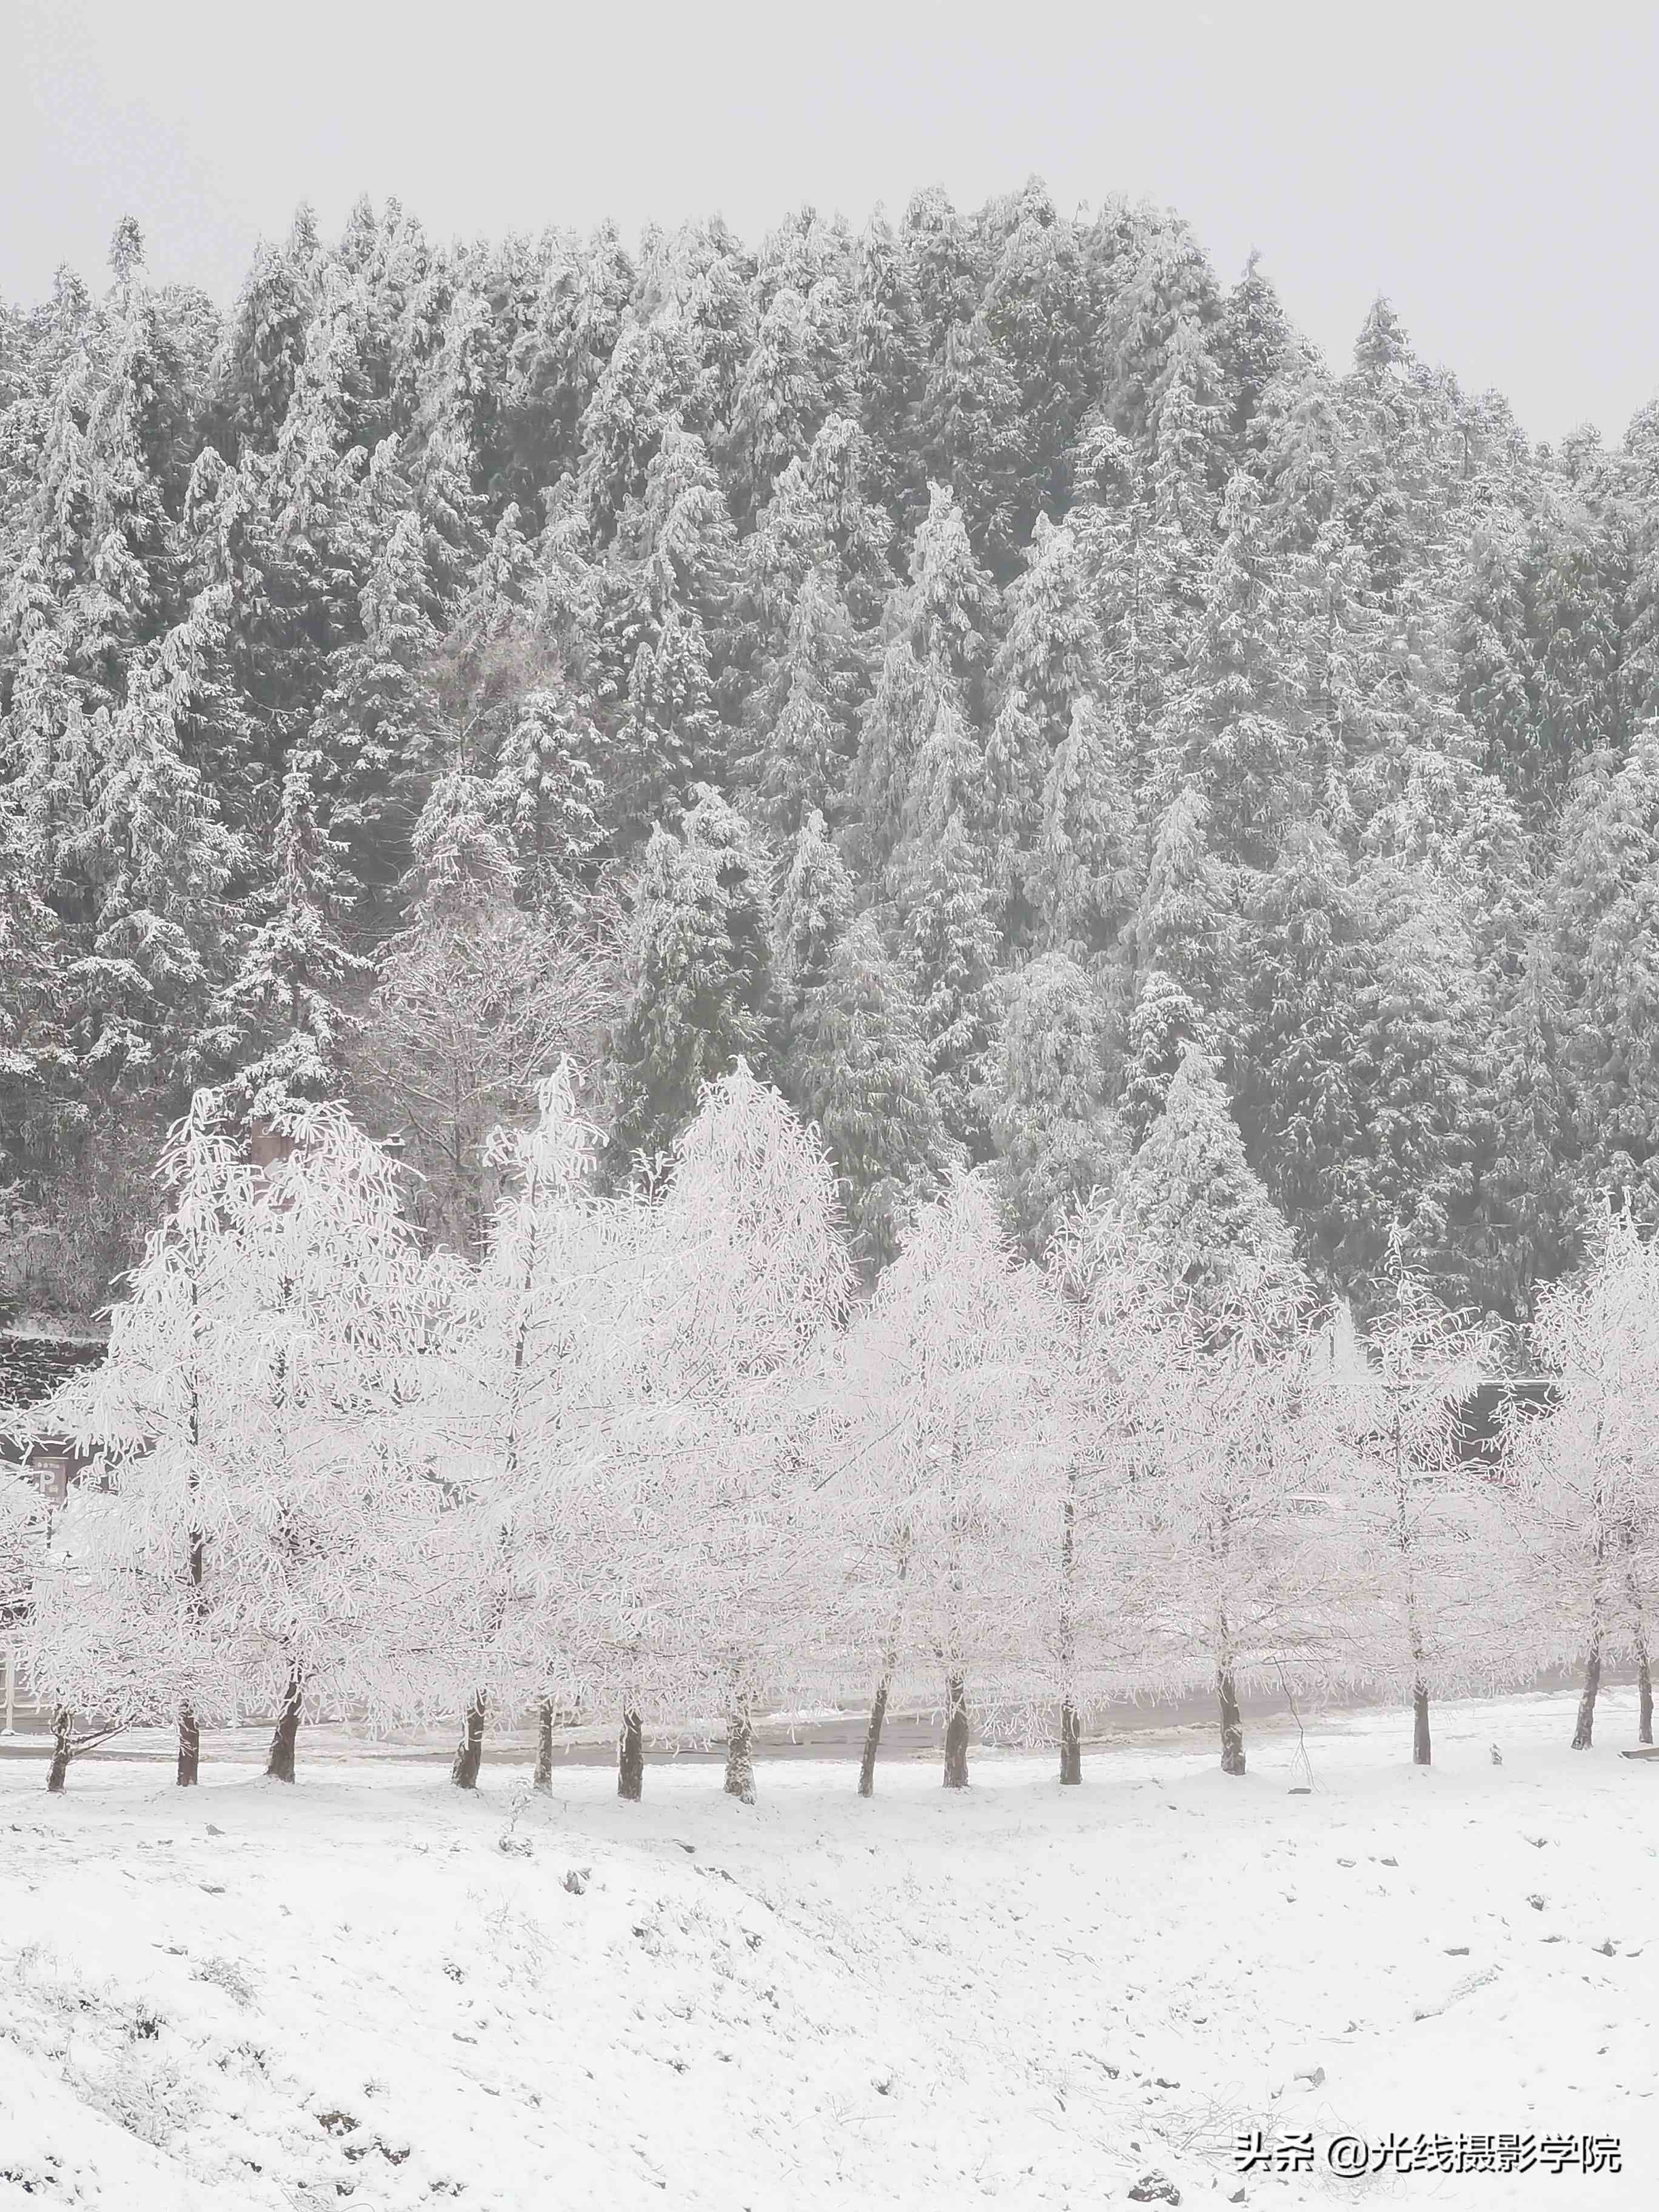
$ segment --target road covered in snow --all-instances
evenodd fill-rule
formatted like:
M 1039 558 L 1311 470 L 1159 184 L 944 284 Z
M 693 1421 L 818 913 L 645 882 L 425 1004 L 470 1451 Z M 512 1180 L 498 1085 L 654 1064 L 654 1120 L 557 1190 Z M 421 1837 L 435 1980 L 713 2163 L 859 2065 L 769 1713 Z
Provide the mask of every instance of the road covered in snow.
M 1558 1693 L 1439 1709 L 1431 1771 L 1409 1766 L 1409 1715 L 1377 1710 L 1309 1723 L 1310 1795 L 1293 1730 L 1255 1737 L 1246 1778 L 1223 1778 L 1207 1741 L 1150 1731 L 1090 1759 L 1082 1789 L 1060 1789 L 1047 1759 L 976 1750 L 969 1791 L 945 1793 L 932 1758 L 894 1758 L 864 1803 L 844 1758 L 763 1760 L 756 1807 L 726 1798 L 709 1764 L 652 1763 L 642 1805 L 619 1804 L 603 1767 L 570 1765 L 537 1797 L 524 1771 L 492 1765 L 472 1796 L 411 1762 L 314 1765 L 291 1789 L 218 1756 L 184 1794 L 153 1763 L 79 1761 L 65 1796 L 48 1801 L 34 1759 L 0 1764 L 0 2206 L 69 2205 L 126 2212 L 292 2212 L 292 2207 L 534 2209 L 904 2207 L 1394 2203 L 1462 2209 L 1659 2203 L 1659 1762 L 1630 1762 L 1634 1697 L 1607 1696 L 1594 1752 L 1570 1753 L 1571 1697 Z M 1237 2136 L 1620 2137 L 1621 2171 L 1391 2174 L 1360 2183 L 1236 2167 Z

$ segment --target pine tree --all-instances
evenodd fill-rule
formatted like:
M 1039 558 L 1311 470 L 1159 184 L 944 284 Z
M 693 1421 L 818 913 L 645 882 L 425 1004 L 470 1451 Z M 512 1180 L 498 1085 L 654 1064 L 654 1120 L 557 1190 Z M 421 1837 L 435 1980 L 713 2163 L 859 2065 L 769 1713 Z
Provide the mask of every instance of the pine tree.
M 313 757 L 302 750 L 291 754 L 285 770 L 272 879 L 249 903 L 246 928 L 233 973 L 220 995 L 219 1018 L 234 1029 L 243 1096 L 319 1102 L 340 1096 L 343 1079 L 342 1052 L 360 1025 L 343 1003 L 352 984 L 369 975 L 373 964 L 350 948 L 341 933 L 355 902 L 346 878 L 344 846 L 331 836 L 315 795 Z
M 789 461 L 805 450 L 832 402 L 814 368 L 812 337 L 806 301 L 787 284 L 777 292 L 761 315 L 753 349 L 740 374 L 734 396 L 732 435 L 746 513 L 756 514 L 770 496 L 777 478 Z
M 719 769 L 724 747 L 723 733 L 714 699 L 707 640 L 696 612 L 670 603 L 657 636 L 639 646 L 629 675 L 626 710 L 613 743 L 618 769 L 610 804 L 618 836 L 627 840 L 678 817 L 690 787 Z
M 757 812 L 775 835 L 790 837 L 810 811 L 836 812 L 854 750 L 852 697 L 857 683 L 858 656 L 850 623 L 833 571 L 824 564 L 810 572 L 795 602 L 782 657 L 750 702 L 750 720 L 754 733 L 744 779 L 754 792 Z
M 1362 1109 L 1355 1093 L 1354 1060 L 1368 979 L 1359 917 L 1340 848 L 1317 826 L 1302 823 L 1289 831 L 1275 869 L 1259 881 L 1252 903 L 1246 953 L 1241 1115 L 1267 1188 L 1328 1280 L 1352 1256 L 1354 1171 L 1361 1148 Z
M 648 1155 L 665 1150 L 695 1109 L 702 1084 L 726 1073 L 740 1058 L 760 1072 L 767 1062 L 770 1026 L 768 955 L 770 917 L 767 860 L 748 822 L 711 787 L 700 785 L 679 835 L 660 827 L 651 834 L 635 891 L 629 930 L 627 1004 L 617 1044 L 620 1097 L 611 1149 L 612 1164 L 623 1169 L 636 1152 Z
M 418 519 L 405 510 L 378 547 L 360 596 L 361 640 L 341 647 L 331 659 L 330 683 L 313 726 L 313 744 L 323 765 L 325 789 L 332 804 L 334 829 L 348 847 L 353 874 L 371 895 L 382 899 L 407 864 L 413 830 L 440 757 L 437 711 L 427 672 L 438 637 L 429 615 L 430 585 Z
M 1117 1183 L 1111 1205 L 1127 1232 L 1137 1237 L 1143 1256 L 1166 1292 L 1209 1327 L 1224 1319 L 1230 1300 L 1261 1273 L 1290 1280 L 1295 1269 L 1290 1232 L 1250 1168 L 1226 1092 L 1201 1049 L 1189 1044 L 1183 1050 L 1161 1111 Z
M 1119 1113 L 1130 1143 L 1138 1144 L 1157 1116 L 1186 1045 L 1206 1046 L 1213 1036 L 1213 1021 L 1231 984 L 1234 934 L 1224 874 L 1208 850 L 1208 803 L 1196 787 L 1188 784 L 1171 804 L 1158 830 L 1146 885 L 1133 924 L 1136 976 L 1120 1081 Z
M 599 820 L 605 798 L 593 764 L 598 747 L 597 733 L 568 692 L 538 686 L 519 702 L 517 718 L 502 746 L 495 771 L 496 802 L 511 837 L 519 871 L 521 903 L 552 921 L 574 912 L 590 881 L 604 841 Z
M 830 838 L 823 815 L 810 811 L 787 850 L 772 914 L 772 978 L 784 1011 L 786 1048 L 793 1019 L 807 994 L 825 981 L 831 952 L 853 916 L 856 903 L 854 887 L 843 860 Z
M 80 860 L 94 896 L 89 945 L 69 971 L 76 998 L 76 1050 L 91 1080 L 107 1097 L 165 1080 L 191 1079 L 211 1057 L 206 1026 L 209 996 L 219 972 L 224 934 L 223 893 L 246 857 L 237 840 L 221 821 L 215 795 L 183 757 L 179 726 L 157 654 L 136 659 L 128 670 L 125 702 L 114 718 L 100 710 L 93 750 L 102 760 L 80 843 Z
M 321 252 L 312 209 L 303 202 L 296 211 L 287 239 L 278 246 L 261 239 L 223 334 L 214 374 L 214 407 L 225 428 L 228 453 L 238 458 L 246 450 L 273 453 L 295 392 L 305 352 L 307 328 L 314 310 Z
M 1258 417 L 1261 415 L 1264 395 L 1273 380 L 1299 363 L 1296 337 L 1271 280 L 1261 270 L 1259 251 L 1253 246 L 1241 277 L 1227 297 L 1217 347 L 1234 396 L 1230 428 L 1234 439 L 1252 445 L 1259 442 Z
M 1123 723 L 1085 697 L 1073 708 L 1069 729 L 1051 756 L 1043 792 L 1042 827 L 1030 875 L 1032 898 L 1048 948 L 1064 952 L 1086 968 L 1097 969 L 1115 948 L 1131 912 L 1141 872 L 1141 842 L 1129 780 L 1127 737 Z
M 953 1149 L 938 1103 L 917 1010 L 902 970 L 884 952 L 872 918 L 866 914 L 849 923 L 830 951 L 822 982 L 805 988 L 790 1025 L 789 1076 L 791 1094 L 821 1132 L 834 1161 L 854 1254 L 872 1270 L 890 1261 L 916 1206 L 932 1195 Z
M 1005 1217 L 1025 1249 L 1038 1256 L 1068 1218 L 1113 1184 L 1121 1164 L 1121 1143 L 1105 1104 L 1104 1008 L 1091 977 L 1073 959 L 1056 950 L 1029 963 L 1008 979 L 998 1043 L 997 1101 L 990 1125 L 999 1153 Z

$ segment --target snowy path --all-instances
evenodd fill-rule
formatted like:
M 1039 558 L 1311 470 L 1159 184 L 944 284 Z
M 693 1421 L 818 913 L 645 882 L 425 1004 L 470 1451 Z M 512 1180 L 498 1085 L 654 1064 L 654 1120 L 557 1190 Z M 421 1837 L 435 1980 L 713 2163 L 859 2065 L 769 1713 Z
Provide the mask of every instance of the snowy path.
M 142 1764 L 80 1764 L 64 1799 L 48 1802 L 33 1760 L 0 1766 L 0 2206 L 76 2205 L 122 2212 L 283 2212 L 291 2207 L 732 2208 L 1116 2205 L 1153 2168 L 1194 2204 L 1315 2205 L 1355 2197 L 1445 2209 L 1659 2203 L 1659 1766 L 1618 1758 L 1634 1734 L 1628 1696 L 1607 1698 L 1595 1753 L 1566 1753 L 1571 1699 L 1555 1695 L 1443 1710 L 1431 1773 L 1404 1765 L 1408 1723 L 1373 1712 L 1310 1731 L 1316 1793 L 1289 1796 L 1295 1737 L 1260 1737 L 1244 1782 L 1221 1778 L 1210 1747 L 1123 1747 L 1093 1760 L 1082 1790 L 1060 1791 L 1045 1759 L 979 1753 L 968 1796 L 946 1797 L 933 1765 L 895 1761 L 862 1805 L 844 1762 L 769 1763 L 756 1808 L 726 1801 L 708 1765 L 652 1766 L 643 1806 L 620 1806 L 605 1769 L 571 1768 L 538 1803 L 498 1767 L 473 1801 L 407 1764 L 327 1766 L 289 1791 L 220 1764 L 187 1798 Z M 1624 2174 L 1428 2177 L 1356 2185 L 1234 2174 L 1232 2132 L 1275 2123 L 1324 2135 L 1510 2130 L 1621 2136 Z

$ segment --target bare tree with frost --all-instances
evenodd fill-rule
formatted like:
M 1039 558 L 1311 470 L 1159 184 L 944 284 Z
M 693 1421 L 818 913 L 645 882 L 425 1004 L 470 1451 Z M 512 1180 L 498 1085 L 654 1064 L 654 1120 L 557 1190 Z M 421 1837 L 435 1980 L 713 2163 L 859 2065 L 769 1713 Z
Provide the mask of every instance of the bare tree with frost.
M 337 1106 L 299 1107 L 289 1116 L 292 1156 L 250 1176 L 218 1152 L 199 1103 L 169 1155 L 182 1196 L 181 1215 L 156 1237 L 113 1324 L 111 1358 L 73 1417 L 78 1433 L 102 1443 L 99 1486 L 83 1486 L 63 1522 L 59 1571 L 41 1579 L 30 1661 L 61 1698 L 112 1719 L 179 1717 L 182 1779 L 191 1779 L 199 1723 L 276 1711 L 267 1775 L 292 1782 L 297 1734 L 304 1713 L 401 1717 L 421 1640 L 422 1526 L 435 1514 L 435 1494 L 400 1444 L 419 1257 L 402 1218 L 394 1166 Z
M 1510 1686 L 1526 1677 L 1537 1656 L 1527 1626 L 1532 1593 L 1525 1558 L 1492 1469 L 1471 1463 L 1462 1449 L 1462 1408 L 1492 1364 L 1490 1333 L 1449 1310 L 1400 1264 L 1397 1242 L 1385 1295 L 1359 1338 L 1341 1306 L 1316 1356 L 1313 1389 L 1344 1455 L 1332 1472 L 1333 1493 L 1309 1532 L 1341 1603 L 1344 1622 L 1364 1679 L 1412 1700 L 1413 1763 L 1431 1761 L 1431 1698 L 1438 1696 Z
M 1542 1594 L 1540 1613 L 1561 1656 L 1582 1656 L 1585 1669 L 1571 1747 L 1590 1748 L 1603 1665 L 1611 1658 L 1635 1658 L 1638 1668 L 1642 1741 L 1652 1736 L 1649 1626 L 1659 1558 L 1659 1497 L 1653 1472 L 1659 1462 L 1659 1255 L 1628 1208 L 1610 1219 L 1590 1260 L 1575 1275 L 1540 1291 L 1531 1328 L 1542 1369 L 1552 1379 L 1553 1403 L 1541 1413 L 1512 1403 L 1505 1424 L 1505 1460 L 1514 1481 Z
M 573 1638 L 559 1602 L 560 1565 L 587 1507 L 593 1465 L 603 1453 L 602 1423 L 592 1389 L 596 1345 L 611 1322 L 606 1204 L 592 1181 L 599 1135 L 576 1111 L 576 1071 L 567 1060 L 538 1086 L 538 1121 L 528 1132 L 498 1132 L 495 1152 L 510 1188 L 494 1212 L 486 1257 L 477 1268 L 451 1268 L 453 1286 L 433 1345 L 420 1419 L 451 1504 L 438 1540 L 445 1570 L 436 1579 L 465 1711 L 452 1777 L 459 1788 L 477 1786 L 489 1705 L 535 1703 L 539 1717 L 538 1771 L 549 1765 L 553 1706 L 574 1694 Z
M 1042 1280 L 1052 1302 L 1041 1370 L 1043 1413 L 1053 1449 L 1040 1466 L 1045 1534 L 1031 1567 L 1028 1599 L 1034 1649 L 1046 1655 L 1040 1688 L 1060 1707 L 1060 1780 L 1064 1785 L 1081 1783 L 1083 1718 L 1109 1693 L 1136 1686 L 1136 1665 L 1148 1631 L 1142 1555 L 1134 1534 L 1148 1417 L 1154 1404 L 1160 1341 L 1157 1309 L 1133 1248 L 1103 1208 L 1078 1208 L 1064 1219 L 1044 1254 Z
M 642 1301 L 632 1412 L 618 1427 L 596 1527 L 605 1531 L 605 1555 L 594 1560 L 613 1644 L 641 1694 L 687 1710 L 699 1697 L 715 1699 L 726 1718 L 728 1793 L 753 1802 L 753 1726 L 763 1695 L 823 1680 L 822 1630 L 827 1559 L 812 1485 L 816 1384 L 828 1336 L 845 1313 L 853 1280 L 831 1163 L 781 1097 L 739 1066 L 705 1090 L 700 1110 L 678 1144 L 666 1187 L 639 1215 L 635 1264 Z
M 1143 1662 L 1150 1683 L 1209 1680 L 1217 1695 L 1223 1771 L 1237 1777 L 1246 1771 L 1240 1692 L 1250 1684 L 1320 1684 L 1349 1673 L 1334 1603 L 1322 1585 L 1299 1502 L 1324 1491 L 1332 1445 L 1308 1397 L 1304 1292 L 1293 1276 L 1274 1263 L 1236 1261 L 1225 1297 L 1165 1305 L 1150 1384 L 1145 1475 L 1139 1485 L 1136 1539 L 1144 1547 L 1156 1613 Z
M 31 1670 L 68 1710 L 91 1708 L 111 1724 L 177 1718 L 177 1783 L 188 1787 L 198 1779 L 202 1711 L 222 1714 L 235 1706 L 234 1683 L 211 1630 L 208 1519 L 238 1436 L 237 1376 L 248 1288 L 240 1241 L 255 1198 L 255 1174 L 221 1129 L 215 1095 L 200 1091 L 171 1133 L 156 1176 L 172 1203 L 113 1312 L 107 1358 L 58 1392 L 42 1419 L 95 1455 L 89 1482 L 78 1487 L 39 1582 Z
M 1018 1260 L 1000 1227 L 996 1191 L 985 1173 L 956 1170 L 942 1194 L 923 1209 L 904 1247 L 854 1318 L 848 1334 L 842 1382 L 862 1408 L 849 1465 L 836 1477 L 866 1647 L 876 1654 L 875 1690 L 860 1780 L 860 1795 L 870 1795 L 883 1723 L 892 1691 L 944 1679 L 945 1787 L 967 1786 L 970 1668 L 979 1676 L 978 1701 L 990 1709 L 1030 1691 L 1025 1607 L 1018 1601 L 1024 1565 L 1042 1553 L 1045 1534 L 1040 1462 L 1046 1447 L 1035 1425 L 1037 1364 L 1051 1312 L 1036 1268 Z

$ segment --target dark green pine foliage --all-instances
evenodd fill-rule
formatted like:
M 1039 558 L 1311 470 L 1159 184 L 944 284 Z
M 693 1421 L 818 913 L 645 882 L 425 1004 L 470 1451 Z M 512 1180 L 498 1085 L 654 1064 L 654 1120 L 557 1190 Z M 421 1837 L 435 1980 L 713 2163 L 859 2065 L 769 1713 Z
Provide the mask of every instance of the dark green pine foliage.
M 45 895 L 47 881 L 27 820 L 5 785 L 0 785 L 0 1170 L 9 1182 L 27 1179 L 50 1164 L 58 1148 L 63 1125 L 74 1103 L 76 1071 L 68 1034 L 64 933 Z
M 878 207 L 860 237 L 854 252 L 851 288 L 851 368 L 858 400 L 859 420 L 869 439 L 873 458 L 872 489 L 886 507 L 896 507 L 906 494 L 918 494 L 909 428 L 922 391 L 927 353 L 927 337 L 912 266 L 902 245 Z
M 1253 246 L 1240 279 L 1227 296 L 1215 348 L 1233 400 L 1229 428 L 1239 456 L 1264 444 L 1263 400 L 1273 381 L 1301 364 L 1306 357 L 1271 281 L 1261 270 L 1260 251 Z
M 1206 1048 L 1218 1036 L 1218 1018 L 1231 984 L 1236 934 L 1225 872 L 1209 852 L 1207 802 L 1197 787 L 1188 785 L 1168 807 L 1154 841 L 1147 878 L 1132 926 L 1135 971 L 1120 1077 L 1118 1111 L 1128 1143 L 1138 1146 L 1161 1110 L 1170 1081 L 1187 1047 Z
M 1367 1004 L 1368 950 L 1348 866 L 1339 846 L 1321 826 L 1307 823 L 1291 825 L 1274 868 L 1256 881 L 1243 937 L 1243 1033 L 1238 1116 L 1269 1194 L 1297 1231 L 1316 1279 L 1329 1285 L 1342 1282 L 1357 1256 L 1352 1248 L 1355 1187 L 1362 1138 L 1362 1109 L 1355 1092 L 1355 1046 Z
M 1639 735 L 1625 760 L 1587 777 L 1560 828 L 1559 862 L 1545 897 L 1553 968 L 1565 1020 L 1563 1061 L 1573 1092 L 1576 1170 L 1583 1189 L 1651 1185 L 1659 1176 L 1653 1164 L 1659 1151 L 1659 729 L 1651 725 Z
M 825 563 L 808 574 L 797 598 L 782 653 L 751 699 L 750 748 L 744 776 L 757 817 L 780 838 L 792 836 L 811 811 L 833 815 L 838 808 L 855 749 L 854 701 L 861 677 L 860 656 L 835 572 Z
M 1104 397 L 1110 421 L 1140 446 L 1146 459 L 1152 459 L 1161 387 L 1166 387 L 1174 355 L 1182 349 L 1212 360 L 1224 316 L 1223 301 L 1209 261 L 1185 224 L 1173 218 L 1158 221 L 1139 245 L 1106 315 L 1103 333 L 1106 371 Z M 1210 403 L 1220 405 L 1219 374 Z
M 1043 789 L 1042 822 L 1029 879 L 1039 932 L 1047 949 L 1062 951 L 1098 976 L 1115 951 L 1139 891 L 1145 859 L 1132 787 L 1131 742 L 1122 720 L 1085 696 L 1074 705 L 1068 731 L 1052 755 Z
M 872 1271 L 891 1259 L 914 1213 L 936 1190 L 953 1157 L 930 1073 L 915 1006 L 902 970 L 885 952 L 872 915 L 857 917 L 833 945 L 823 982 L 806 990 L 792 1023 L 791 1091 L 802 1112 L 816 1122 L 834 1161 L 855 1255 Z
M 579 912 L 593 881 L 605 844 L 602 819 L 605 794 L 594 765 L 600 749 L 599 734 L 568 690 L 542 685 L 523 696 L 500 749 L 495 769 L 495 807 L 512 843 L 519 873 L 519 903 L 549 920 L 568 919 Z
M 616 1042 L 617 1108 L 610 1152 L 612 1170 L 625 1173 L 631 1159 L 665 1152 L 696 1109 L 702 1085 L 730 1072 L 740 1058 L 763 1078 L 771 1060 L 773 1013 L 769 973 L 770 870 L 764 849 L 746 819 L 714 788 L 702 785 L 678 833 L 659 827 L 649 836 L 635 891 L 628 934 L 629 983 L 626 1009 Z
M 1067 1215 L 1112 1187 L 1124 1163 L 1122 1136 L 1106 1105 L 1106 1009 L 1097 982 L 1069 956 L 1055 950 L 1038 957 L 1006 979 L 994 1078 L 995 1098 L 990 1119 L 1006 1221 L 1030 1255 L 1038 1256 Z
M 1019 556 L 1024 494 L 1020 465 L 1021 401 L 1019 389 L 981 315 L 952 325 L 932 364 L 916 414 L 916 441 L 928 482 L 946 484 L 960 506 L 975 551 L 999 579 L 1012 574 Z
M 322 793 L 331 807 L 334 831 L 346 845 L 354 877 L 375 901 L 383 901 L 407 866 L 414 827 L 441 757 L 440 717 L 428 673 L 439 636 L 429 615 L 430 586 L 420 521 L 406 507 L 391 523 L 374 555 L 359 599 L 361 635 L 331 656 L 329 685 L 313 726 L 313 746 L 321 760 Z
M 317 761 L 305 750 L 295 750 L 286 765 L 275 843 L 273 878 L 248 902 L 233 971 L 220 996 L 216 1012 L 222 1033 L 222 1051 L 234 1061 L 233 1087 L 246 1105 L 258 1098 L 262 1115 L 292 1103 L 337 1097 L 343 1089 L 345 1048 L 361 1025 L 347 1002 L 373 973 L 373 963 L 352 950 L 345 935 L 355 900 L 345 866 L 345 848 L 330 835 L 313 788 Z
M 907 973 L 913 981 L 920 1031 L 941 1115 L 949 1133 L 977 1162 L 987 1155 L 988 1064 L 994 1031 L 994 986 L 1000 948 L 982 853 L 961 806 L 930 818 L 936 825 L 900 848 L 891 872 L 900 921 L 899 940 Z
M 1443 1286 L 1460 1273 L 1477 1209 L 1476 1164 L 1490 1148 L 1492 1077 L 1489 1028 L 1483 1008 L 1475 950 L 1466 913 L 1452 889 L 1426 872 L 1382 862 L 1362 872 L 1358 887 L 1364 929 L 1373 947 L 1354 1046 L 1354 1083 L 1364 1127 L 1356 1174 L 1355 1236 L 1360 1273 L 1376 1274 L 1395 1234 L 1412 1270 Z
M 611 769 L 606 779 L 612 829 L 622 844 L 635 842 L 658 823 L 676 822 L 695 781 L 717 772 L 723 763 L 725 735 L 715 702 L 708 639 L 696 610 L 669 603 L 657 635 L 639 646 L 629 677 L 625 709 L 611 748 Z
M 856 891 L 851 875 L 830 836 L 822 813 L 810 811 L 786 850 L 772 915 L 772 974 L 784 1022 L 787 1066 L 793 1019 L 807 994 L 822 986 L 827 975 L 830 955 L 856 910 Z
M 1296 1277 L 1291 1233 L 1250 1167 L 1226 1091 L 1209 1059 L 1195 1045 L 1185 1048 L 1159 1114 L 1115 1188 L 1109 1207 L 1119 1224 L 1135 1239 L 1143 1259 L 1172 1293 L 1190 1304 L 1202 1322 L 1220 1322 L 1241 1287 L 1265 1271 L 1291 1285 Z
M 1040 514 L 1058 519 L 1070 501 L 1070 455 L 1086 409 L 1099 397 L 1101 379 L 1097 340 L 1098 302 L 1089 261 L 1072 222 L 1060 216 L 1045 186 L 1033 178 L 1009 206 L 1009 222 L 983 298 L 984 325 L 1012 378 L 1019 398 L 1019 476 L 1014 489 L 1013 536 L 1024 537 Z
M 296 210 L 288 237 L 278 246 L 261 239 L 222 337 L 215 369 L 212 404 L 216 427 L 227 457 L 234 460 L 247 451 L 273 453 L 294 393 L 305 353 L 307 326 L 314 311 L 322 252 L 313 210 L 305 203 Z
M 76 1054 L 95 1092 L 107 1103 L 149 1089 L 179 1094 L 210 1072 L 213 1057 L 208 1006 L 222 968 L 227 922 L 225 893 L 246 857 L 220 817 L 216 796 L 185 757 L 175 706 L 154 651 L 128 666 L 125 701 L 112 716 L 100 708 L 93 736 L 93 752 L 100 763 L 82 839 L 82 862 L 95 902 L 85 948 L 68 969 L 74 1000 Z
M 1258 867 L 1270 861 L 1285 823 L 1310 812 L 1314 794 L 1305 708 L 1304 611 L 1286 585 L 1262 525 L 1260 493 L 1251 479 L 1241 471 L 1230 483 L 1222 514 L 1224 535 L 1210 565 L 1206 607 L 1188 684 L 1172 715 L 1166 771 L 1205 790 L 1211 804 L 1211 833 L 1218 854 Z

